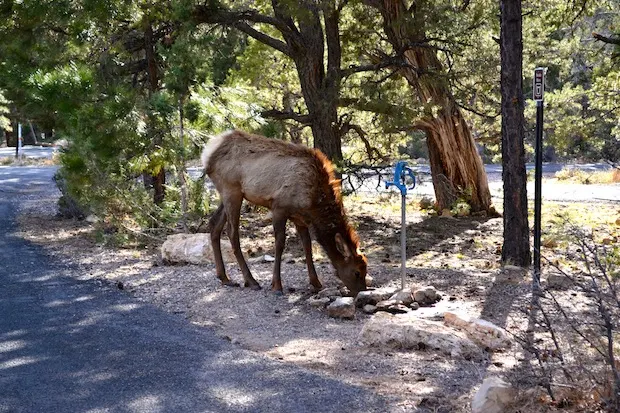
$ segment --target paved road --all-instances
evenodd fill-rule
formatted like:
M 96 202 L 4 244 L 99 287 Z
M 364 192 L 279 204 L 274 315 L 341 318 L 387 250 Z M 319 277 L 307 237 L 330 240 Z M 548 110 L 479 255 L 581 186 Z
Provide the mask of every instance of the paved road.
M 22 156 L 29 158 L 51 158 L 58 148 L 52 147 L 44 147 L 38 146 L 26 145 L 22 147 Z M 15 156 L 16 151 L 15 147 L 2 147 L 0 150 L 0 158 L 16 157 Z
M 43 179 L 36 182 L 23 176 L 34 171 L 29 168 L 6 168 L 0 180 L 0 249 L 3 255 L 0 277 L 0 413 L 149 412 L 357 412 L 389 412 L 389 403 L 368 391 L 291 366 L 263 358 L 216 337 L 212 330 L 192 327 L 183 319 L 134 300 L 121 291 L 75 280 L 65 274 L 71 269 L 47 256 L 39 247 L 16 237 L 14 220 L 19 203 L 29 196 L 39 196 L 53 189 L 51 181 Z

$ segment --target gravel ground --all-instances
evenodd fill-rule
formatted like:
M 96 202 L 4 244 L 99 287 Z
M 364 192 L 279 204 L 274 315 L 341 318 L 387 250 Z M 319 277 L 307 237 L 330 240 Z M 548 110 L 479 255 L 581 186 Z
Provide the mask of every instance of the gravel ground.
M 358 336 L 369 316 L 358 311 L 354 320 L 339 320 L 328 317 L 324 311 L 308 305 L 307 300 L 311 295 L 300 244 L 290 228 L 282 271 L 285 296 L 276 296 L 268 291 L 273 265 L 256 260 L 249 265 L 254 276 L 265 289 L 257 292 L 248 289 L 220 287 L 213 265 L 162 265 L 157 248 L 131 249 L 115 249 L 102 247 L 94 242 L 94 227 L 89 223 L 55 218 L 58 193 L 51 188 L 42 195 L 27 197 L 20 218 L 23 237 L 42 245 L 54 256 L 70 265 L 76 278 L 118 287 L 119 293 L 132 295 L 138 300 L 155 304 L 173 313 L 182 314 L 189 323 L 215 328 L 221 336 L 244 348 L 284 361 L 319 371 L 346 382 L 368 387 L 394 401 L 389 411 L 418 412 L 468 412 L 472 396 L 485 376 L 496 374 L 511 378 L 521 374 L 519 364 L 522 357 L 517 348 L 504 352 L 491 354 L 482 363 L 452 359 L 430 350 L 402 351 L 366 347 L 359 343 Z M 501 218 L 477 219 L 427 218 L 411 210 L 408 232 L 407 286 L 434 285 L 444 297 L 438 306 L 448 305 L 495 323 L 512 331 L 523 330 L 525 321 L 522 310 L 527 303 L 529 284 L 527 280 L 506 283 L 494 280 L 498 273 L 502 231 Z M 387 199 L 363 201 L 351 198 L 347 201 L 352 221 L 357 222 L 364 249 L 370 258 L 369 272 L 376 286 L 400 286 L 399 241 L 400 212 L 396 200 L 391 208 Z M 273 236 L 261 213 L 245 215 L 241 244 L 249 256 L 272 252 Z M 330 265 L 317 249 L 315 261 L 323 286 L 336 288 L 339 284 Z M 227 271 L 232 279 L 239 281 L 243 278 L 236 264 L 227 264 Z

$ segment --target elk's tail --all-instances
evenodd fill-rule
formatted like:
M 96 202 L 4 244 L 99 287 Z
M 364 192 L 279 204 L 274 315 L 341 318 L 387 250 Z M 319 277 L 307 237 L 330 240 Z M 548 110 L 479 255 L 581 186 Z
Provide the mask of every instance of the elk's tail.
M 208 168 L 210 159 L 213 154 L 219 147 L 222 144 L 223 140 L 233 133 L 235 131 L 228 131 L 221 134 L 211 138 L 207 144 L 204 147 L 201 158 L 203 167 L 206 173 Z

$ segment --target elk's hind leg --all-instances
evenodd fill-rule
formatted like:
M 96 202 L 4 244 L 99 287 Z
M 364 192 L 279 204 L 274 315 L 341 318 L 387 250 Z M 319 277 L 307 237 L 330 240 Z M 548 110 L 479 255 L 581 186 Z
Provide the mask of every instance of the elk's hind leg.
M 229 237 L 233 251 L 244 277 L 244 286 L 252 288 L 254 290 L 258 290 L 261 288 L 258 282 L 253 277 L 248 267 L 240 247 L 239 230 L 240 213 L 243 197 L 241 193 L 236 193 L 232 194 L 228 194 L 224 198 L 225 211 L 228 219 L 229 229 Z
M 307 226 L 303 225 L 299 223 L 295 223 L 296 228 L 299 235 L 301 239 L 304 251 L 308 270 L 309 278 L 310 283 L 316 291 L 323 289 L 321 284 L 317 275 L 315 267 L 313 263 L 312 248 L 312 244 L 310 234 Z
M 221 234 L 226 223 L 227 219 L 223 204 L 220 204 L 217 210 L 211 217 L 208 224 L 210 231 L 210 235 L 216 268 L 217 277 L 221 280 L 222 284 L 228 286 L 239 286 L 239 284 L 231 281 L 226 274 L 225 267 L 223 260 L 221 249 Z

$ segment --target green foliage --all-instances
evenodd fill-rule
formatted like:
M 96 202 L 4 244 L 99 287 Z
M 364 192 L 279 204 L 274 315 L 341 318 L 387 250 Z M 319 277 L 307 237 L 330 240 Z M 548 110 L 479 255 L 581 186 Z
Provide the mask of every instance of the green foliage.
M 294 62 L 286 56 L 232 28 L 206 25 L 196 26 L 191 18 L 195 1 L 185 0 L 157 3 L 140 0 L 123 1 L 45 2 L 25 0 L 5 2 L 0 9 L 0 128 L 10 128 L 9 115 L 32 122 L 69 140 L 71 146 L 62 156 L 62 172 L 72 193 L 111 225 L 136 231 L 157 226 L 170 229 L 180 216 L 180 182 L 186 159 L 197 158 L 206 136 L 237 127 L 281 139 L 294 139 L 312 145 L 311 129 L 295 121 L 268 119 L 263 112 L 270 110 L 308 114 Z M 530 97 L 532 68 L 547 66 L 545 142 L 561 157 L 620 160 L 620 69 L 612 47 L 593 40 L 591 32 L 615 32 L 620 21 L 613 1 L 587 2 L 581 15 L 563 0 L 525 3 L 524 36 L 524 82 L 526 98 Z M 418 1 L 411 21 L 402 21 L 403 29 L 421 35 L 424 47 L 434 47 L 444 70 L 420 74 L 424 81 L 447 85 L 462 108 L 477 140 L 484 145 L 485 161 L 497 161 L 500 151 L 498 9 L 497 1 L 459 2 L 444 0 Z M 426 156 L 424 137 L 415 124 L 421 117 L 438 109 L 432 102 L 420 102 L 398 67 L 348 74 L 342 80 L 339 92 L 339 126 L 354 125 L 342 138 L 346 163 L 382 164 L 403 155 L 415 158 Z M 360 0 L 344 2 L 339 22 L 342 69 L 373 64 L 399 53 L 387 41 L 379 12 Z M 196 181 L 188 185 L 188 213 L 196 218 L 210 209 L 210 200 Z M 153 206 L 152 190 L 144 187 L 143 174 L 154 175 L 163 170 L 168 172 L 165 203 Z M 153 87 L 146 58 L 145 35 L 150 26 L 153 36 L 157 84 Z M 226 7 L 250 7 L 266 15 L 274 14 L 271 1 L 261 0 L 248 3 L 221 1 Z M 310 17 L 298 1 L 281 2 L 291 12 L 296 25 Z M 528 101 L 526 113 L 530 154 L 534 124 L 534 106 Z M 255 27 L 275 39 L 283 40 L 275 28 L 263 22 Z M 180 136 L 180 112 L 183 116 L 184 136 Z
M 4 97 L 1 90 L 0 91 L 0 130 L 10 130 L 11 125 L 10 124 L 10 120 L 5 116 L 9 114 L 8 104 L 9 102 Z

